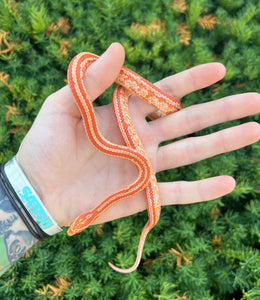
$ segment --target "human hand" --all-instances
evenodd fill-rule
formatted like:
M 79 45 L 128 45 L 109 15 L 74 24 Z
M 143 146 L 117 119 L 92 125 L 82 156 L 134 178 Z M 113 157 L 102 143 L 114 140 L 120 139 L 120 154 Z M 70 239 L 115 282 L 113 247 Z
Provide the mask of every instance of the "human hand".
M 96 150 L 87 139 L 80 113 L 69 87 L 66 86 L 47 98 L 42 107 L 32 127 L 24 139 L 17 154 L 17 160 L 52 216 L 62 226 L 67 226 L 79 215 L 94 208 L 109 195 L 122 188 L 135 180 L 138 174 L 135 166 L 127 161 L 105 155 Z M 190 164 L 218 154 L 234 150 L 258 141 L 260 136 L 260 127 L 258 123 L 252 122 L 224 130 L 202 137 L 187 138 L 162 147 L 158 147 L 161 142 L 187 135 L 213 125 L 254 114 L 260 112 L 260 96 L 256 93 L 246 93 L 192 106 L 175 113 L 148 123 L 145 118 L 155 109 L 134 95 L 129 100 L 129 110 L 138 135 L 141 140 L 155 172 L 157 172 Z M 162 205 L 191 203 L 211 200 L 231 192 L 235 186 L 235 180 L 228 176 L 219 176 L 192 182 L 177 182 L 159 183 L 159 191 Z M 208 86 L 223 78 L 225 74 L 225 67 L 217 62 L 201 65 L 175 75 L 166 78 L 155 84 L 161 89 L 179 99 L 191 92 Z M 124 50 L 120 44 L 115 43 L 94 63 L 87 70 L 85 76 L 86 89 L 93 101 L 114 82 L 123 64 L 124 58 Z M 145 194 L 141 192 L 134 197 L 118 202 L 92 224 L 96 224 L 119 218 L 146 209 Z M 102 134 L 109 140 L 118 144 L 124 144 L 115 121 L 111 104 L 95 108 L 98 123 Z

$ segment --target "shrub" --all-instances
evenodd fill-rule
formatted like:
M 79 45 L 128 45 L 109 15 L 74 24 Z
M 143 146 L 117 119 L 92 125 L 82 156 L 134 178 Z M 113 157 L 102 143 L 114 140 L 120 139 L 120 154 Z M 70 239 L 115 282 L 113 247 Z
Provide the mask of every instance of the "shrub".
M 185 106 L 212 100 L 232 94 L 260 90 L 260 2 L 256 0 L 217 0 L 152 0 L 95 0 L 91 1 L 71 0 L 14 1 L 0 0 L 0 97 L 1 101 L 0 120 L 0 159 L 3 163 L 14 155 L 46 97 L 66 84 L 66 70 L 70 60 L 75 54 L 84 51 L 100 54 L 114 41 L 122 43 L 126 51 L 126 66 L 134 70 L 152 82 L 195 65 L 215 61 L 222 62 L 227 68 L 227 74 L 221 82 L 186 96 L 182 101 Z M 0 296 L 5 299 L 191 299 L 260 299 L 260 258 L 259 251 L 260 229 L 260 210 L 259 195 L 260 169 L 259 143 L 234 152 L 205 160 L 196 164 L 158 174 L 158 180 L 196 180 L 220 174 L 227 174 L 236 177 L 238 187 L 229 195 L 207 203 L 163 208 L 160 221 L 147 238 L 140 267 L 134 273 L 123 275 L 112 271 L 106 263 L 111 260 L 118 265 L 131 265 L 135 258 L 140 232 L 148 214 L 143 213 L 99 226 L 93 226 L 75 237 L 69 238 L 64 232 L 38 243 L 0 279 Z M 237 120 L 201 131 L 195 135 L 205 134 L 244 122 L 246 120 Z M 111 97 L 111 88 L 98 99 L 97 104 L 106 104 Z M 259 121 L 259 115 L 245 119 Z

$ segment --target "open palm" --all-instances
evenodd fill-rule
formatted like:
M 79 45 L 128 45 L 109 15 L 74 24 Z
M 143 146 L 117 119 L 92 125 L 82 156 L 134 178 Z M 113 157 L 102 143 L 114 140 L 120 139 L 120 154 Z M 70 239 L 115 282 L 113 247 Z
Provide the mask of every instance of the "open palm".
M 65 87 L 48 97 L 44 103 L 32 127 L 24 139 L 17 154 L 18 162 L 24 171 L 49 211 L 60 226 L 67 226 L 79 215 L 92 209 L 112 193 L 134 181 L 138 175 L 136 166 L 127 161 L 105 155 L 96 150 L 87 139 L 79 110 L 76 105 L 69 87 Z M 145 117 L 155 109 L 133 95 L 129 100 L 129 110 L 135 127 L 155 171 L 157 172 L 190 164 L 215 155 L 237 149 L 258 141 L 260 136 L 260 127 L 258 123 L 252 122 L 223 130 L 203 137 L 187 138 L 159 148 L 161 142 L 186 135 L 216 124 L 254 114 L 260 112 L 260 96 L 256 93 L 246 93 L 192 106 L 175 113 L 148 123 Z M 177 182 L 159 183 L 159 190 L 162 205 L 181 204 L 210 200 L 231 192 L 235 186 L 234 178 L 227 176 L 219 176 L 192 182 Z M 198 66 L 178 74 L 166 78 L 155 84 L 161 89 L 179 99 L 191 92 L 208 86 L 223 78 L 225 71 L 225 67 L 217 62 Z M 85 84 L 91 99 L 95 99 L 114 82 L 122 66 L 124 59 L 124 50 L 120 44 L 115 43 L 94 63 L 87 70 L 85 76 Z M 137 212 L 146 209 L 146 205 L 144 191 L 133 197 L 120 201 L 95 221 L 95 224 L 126 216 Z M 118 144 L 124 144 L 113 115 L 112 104 L 96 108 L 96 115 L 101 132 L 109 140 Z

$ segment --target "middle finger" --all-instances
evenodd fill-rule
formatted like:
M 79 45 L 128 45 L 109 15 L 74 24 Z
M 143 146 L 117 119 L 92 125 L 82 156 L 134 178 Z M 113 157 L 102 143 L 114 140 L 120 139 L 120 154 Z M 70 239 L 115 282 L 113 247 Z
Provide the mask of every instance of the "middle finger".
M 190 134 L 216 124 L 241 118 L 258 113 L 260 110 L 260 94 L 256 93 L 247 93 L 227 97 L 206 103 L 194 105 L 186 108 L 178 112 L 156 120 L 149 123 L 158 143 L 189 134 Z

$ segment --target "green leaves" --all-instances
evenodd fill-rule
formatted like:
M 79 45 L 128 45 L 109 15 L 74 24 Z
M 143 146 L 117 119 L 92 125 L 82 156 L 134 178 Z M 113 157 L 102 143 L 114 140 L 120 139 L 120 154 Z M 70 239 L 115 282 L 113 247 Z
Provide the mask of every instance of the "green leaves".
M 188 3 L 187 9 L 188 13 L 188 18 L 187 22 L 189 27 L 192 29 L 194 28 L 202 12 L 205 7 L 205 0 L 189 0 Z
M 126 66 L 134 70 L 153 82 L 198 64 L 220 61 L 228 68 L 225 79 L 213 86 L 188 95 L 182 100 L 185 106 L 192 105 L 233 94 L 251 91 L 260 92 L 260 33 L 260 1 L 228 0 L 162 0 L 147 1 L 131 0 L 96 0 L 90 1 L 76 0 L 14 1 L 0 0 L 0 75 L 0 162 L 6 161 L 14 155 L 46 97 L 66 84 L 66 71 L 70 60 L 77 52 L 88 51 L 100 55 L 112 42 L 117 41 L 124 45 L 126 53 Z M 61 291 L 60 299 L 124 299 L 202 299 L 258 299 L 260 282 L 259 244 L 260 240 L 259 167 L 259 144 L 244 149 L 216 157 L 188 166 L 157 174 L 160 181 L 186 180 L 191 181 L 221 174 L 233 175 L 237 180 L 237 186 L 234 192 L 226 197 L 211 202 L 184 206 L 163 207 L 160 221 L 147 237 L 140 267 L 132 274 L 119 274 L 110 269 L 108 262 L 127 267 L 134 262 L 141 230 L 147 219 L 147 212 L 106 224 L 102 227 L 93 226 L 77 236 L 69 238 L 65 232 L 52 237 L 36 246 L 28 256 L 17 262 L 0 280 L 0 299 L 49 299 L 54 292 L 48 285 L 61 290 L 56 278 L 61 278 L 69 283 Z M 201 131 L 195 135 L 207 134 L 225 128 L 226 124 Z M 111 100 L 109 90 L 99 98 L 99 104 L 108 104 Z M 11 108 L 16 108 L 19 114 L 7 114 Z M 259 122 L 259 115 L 246 119 Z M 243 121 L 237 121 L 228 124 L 234 126 Z

